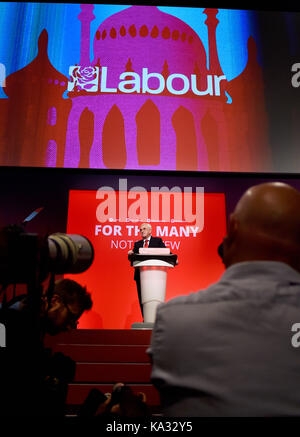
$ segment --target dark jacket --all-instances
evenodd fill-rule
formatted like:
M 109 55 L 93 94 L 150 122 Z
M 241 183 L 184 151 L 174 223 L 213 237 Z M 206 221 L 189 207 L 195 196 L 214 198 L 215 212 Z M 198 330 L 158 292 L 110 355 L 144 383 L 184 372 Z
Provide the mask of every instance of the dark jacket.
M 163 241 L 160 237 L 155 237 L 151 236 L 148 247 L 153 248 L 164 248 L 166 247 Z M 134 243 L 133 252 L 135 253 L 139 253 L 139 248 L 142 248 L 143 246 L 144 241 L 143 239 Z

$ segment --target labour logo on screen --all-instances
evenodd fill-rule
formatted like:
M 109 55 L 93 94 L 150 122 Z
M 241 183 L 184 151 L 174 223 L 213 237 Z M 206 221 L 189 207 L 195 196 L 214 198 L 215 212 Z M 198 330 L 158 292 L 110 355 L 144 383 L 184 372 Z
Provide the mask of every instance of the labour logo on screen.
M 68 83 L 68 91 L 79 91 L 84 90 L 88 92 L 94 92 L 98 90 L 99 72 L 99 67 L 95 67 L 89 66 L 90 67 L 80 66 L 71 66 L 69 70 L 70 77 L 70 81 Z

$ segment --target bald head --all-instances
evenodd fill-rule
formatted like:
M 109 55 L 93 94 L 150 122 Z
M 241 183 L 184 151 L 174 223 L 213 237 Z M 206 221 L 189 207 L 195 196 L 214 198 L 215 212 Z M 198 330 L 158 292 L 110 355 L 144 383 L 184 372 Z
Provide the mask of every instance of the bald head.
M 277 182 L 257 185 L 247 190 L 238 203 L 234 212 L 231 216 L 228 235 L 225 239 L 224 244 L 224 251 L 225 264 L 228 266 L 236 262 L 251 260 L 273 260 L 285 262 L 296 268 L 295 262 L 300 265 L 298 259 L 300 256 L 300 192 L 286 184 Z

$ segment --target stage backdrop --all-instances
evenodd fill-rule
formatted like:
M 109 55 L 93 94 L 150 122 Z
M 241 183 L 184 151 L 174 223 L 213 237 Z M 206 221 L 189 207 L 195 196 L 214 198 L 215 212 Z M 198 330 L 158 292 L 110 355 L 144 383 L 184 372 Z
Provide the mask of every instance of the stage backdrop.
M 299 141 L 298 137 L 300 68 L 300 13 L 160 6 L 124 5 L 0 2 L 0 165 L 130 169 L 230 171 L 299 171 L 300 165 L 298 157 Z
M 135 241 L 139 240 L 139 229 L 141 222 L 151 222 L 154 236 L 160 236 L 173 253 L 178 254 L 179 264 L 168 272 L 166 300 L 179 295 L 195 292 L 218 280 L 224 269 L 222 262 L 217 253 L 217 249 L 226 232 L 225 199 L 224 193 L 204 193 L 200 187 L 193 191 L 174 187 L 169 190 L 156 191 L 156 186 L 149 192 L 137 186 L 128 191 L 116 191 L 109 187 L 101 187 L 96 191 L 71 190 L 69 194 L 69 202 L 67 232 L 86 235 L 92 243 L 95 250 L 95 257 L 92 265 L 85 273 L 67 276 L 85 285 L 92 294 L 93 309 L 80 318 L 79 328 L 86 329 L 90 328 L 121 329 L 130 328 L 132 323 L 142 321 L 134 278 L 134 270 L 129 264 L 127 252 L 132 249 Z

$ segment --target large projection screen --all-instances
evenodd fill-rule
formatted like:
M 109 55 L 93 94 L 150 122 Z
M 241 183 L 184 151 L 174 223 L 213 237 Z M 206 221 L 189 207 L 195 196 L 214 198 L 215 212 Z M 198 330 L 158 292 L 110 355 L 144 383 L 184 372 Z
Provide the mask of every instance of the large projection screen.
M 300 67 L 300 13 L 294 12 L 204 8 L 189 6 L 163 6 L 112 4 L 31 3 L 0 2 L 0 166 L 17 166 L 162 170 L 250 172 L 299 172 L 298 138 Z

